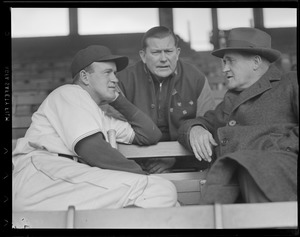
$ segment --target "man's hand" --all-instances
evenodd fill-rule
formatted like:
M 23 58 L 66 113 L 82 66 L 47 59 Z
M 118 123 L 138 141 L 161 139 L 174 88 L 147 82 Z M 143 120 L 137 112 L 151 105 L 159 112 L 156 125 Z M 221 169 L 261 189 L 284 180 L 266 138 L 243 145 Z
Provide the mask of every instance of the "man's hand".
M 190 134 L 189 138 L 190 140 L 190 144 L 195 155 L 197 159 L 201 160 L 203 159 L 206 161 L 211 162 L 212 150 L 212 146 L 216 146 L 218 145 L 214 139 L 213 138 L 212 134 L 201 126 L 195 126 L 190 130 Z
M 151 174 L 158 173 L 164 173 L 169 172 L 169 170 L 175 163 L 175 158 L 151 158 L 153 159 L 148 159 L 145 161 L 141 163 L 139 163 L 144 170 Z

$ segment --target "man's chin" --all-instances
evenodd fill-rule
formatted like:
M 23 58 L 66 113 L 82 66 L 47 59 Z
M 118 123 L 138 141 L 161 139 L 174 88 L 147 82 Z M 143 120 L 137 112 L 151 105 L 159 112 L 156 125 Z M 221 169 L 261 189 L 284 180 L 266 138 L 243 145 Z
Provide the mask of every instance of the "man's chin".
M 114 101 L 115 99 L 116 101 L 116 97 L 110 97 L 112 98 L 108 98 L 101 100 L 101 101 L 99 105 L 103 105 L 108 104 Z
M 156 73 L 156 76 L 161 78 L 165 78 L 170 76 L 172 72 L 168 71 L 169 72 L 160 72 Z

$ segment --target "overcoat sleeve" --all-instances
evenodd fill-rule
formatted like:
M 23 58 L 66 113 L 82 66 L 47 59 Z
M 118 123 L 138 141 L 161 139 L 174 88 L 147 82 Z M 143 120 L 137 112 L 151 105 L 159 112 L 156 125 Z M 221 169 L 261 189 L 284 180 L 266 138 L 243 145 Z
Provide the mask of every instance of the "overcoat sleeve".
M 293 127 L 285 137 L 280 142 L 281 146 L 289 148 L 289 149 L 298 154 L 299 152 L 299 145 L 297 141 L 299 140 L 299 88 L 298 83 L 297 72 L 291 72 L 283 76 L 285 77 L 289 80 L 292 86 L 291 100 L 294 117 L 296 118 L 296 121 L 298 121 L 297 126 Z
M 226 114 L 223 112 L 225 103 L 231 102 L 226 100 L 226 102 L 223 101 L 219 104 L 217 106 L 214 110 L 210 110 L 205 113 L 203 117 L 200 116 L 194 119 L 186 120 L 180 127 L 178 131 L 179 135 L 178 140 L 185 148 L 191 151 L 192 151 L 192 149 L 189 142 L 189 137 L 190 131 L 193 126 L 201 126 L 208 130 L 213 136 L 216 140 L 217 138 L 216 133 L 218 128 L 226 125 L 225 118 Z

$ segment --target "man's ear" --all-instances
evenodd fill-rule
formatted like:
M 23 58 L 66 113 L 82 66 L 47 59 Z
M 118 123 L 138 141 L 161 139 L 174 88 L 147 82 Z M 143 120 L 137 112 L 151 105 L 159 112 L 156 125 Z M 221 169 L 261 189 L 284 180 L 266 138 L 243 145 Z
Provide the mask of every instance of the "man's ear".
M 88 85 L 89 83 L 89 78 L 88 73 L 84 70 L 82 70 L 78 73 L 80 73 L 80 79 L 83 83 L 84 85 Z
M 254 62 L 253 69 L 256 71 L 260 66 L 262 62 L 262 60 L 261 56 L 257 55 L 256 54 L 253 58 Z
M 181 51 L 181 48 L 178 47 L 177 50 L 177 57 L 178 59 Z
M 147 53 L 143 50 L 140 50 L 139 53 L 140 57 L 144 64 L 145 62 L 146 64 L 145 54 Z

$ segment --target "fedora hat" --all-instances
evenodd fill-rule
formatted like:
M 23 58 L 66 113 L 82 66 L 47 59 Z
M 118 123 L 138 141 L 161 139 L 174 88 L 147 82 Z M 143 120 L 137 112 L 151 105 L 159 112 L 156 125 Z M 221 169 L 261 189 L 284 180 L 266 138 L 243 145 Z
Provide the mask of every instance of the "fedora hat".
M 73 60 L 71 66 L 71 70 L 72 76 L 73 78 L 76 74 L 89 65 L 94 62 L 105 62 L 112 61 L 116 63 L 117 71 L 121 71 L 123 69 L 127 67 L 129 61 L 128 57 L 125 56 L 113 55 L 110 50 L 106 47 L 101 45 L 92 45 L 79 51 L 78 52 L 75 56 Z
M 224 54 L 229 51 L 242 51 L 251 53 L 259 55 L 265 58 L 270 62 L 276 61 L 281 55 L 279 51 L 271 48 L 271 39 L 270 35 L 265 32 L 255 28 L 248 28 L 235 28 L 230 31 L 228 37 L 227 44 L 226 48 L 219 49 L 212 52 L 212 55 L 217 56 L 215 57 L 223 58 Z

